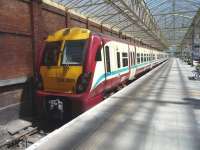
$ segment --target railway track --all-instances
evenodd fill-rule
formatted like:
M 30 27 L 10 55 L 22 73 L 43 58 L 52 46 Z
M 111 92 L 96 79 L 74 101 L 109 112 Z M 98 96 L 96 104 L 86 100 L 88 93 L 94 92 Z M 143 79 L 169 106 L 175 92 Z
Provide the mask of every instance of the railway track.
M 3 133 L 1 130 L 0 143 L 0 150 L 23 150 L 25 149 L 40 139 L 45 136 L 52 131 L 59 127 L 50 127 L 46 125 L 46 128 L 44 124 L 44 123 L 37 122 L 35 125 L 35 123 L 31 123 L 24 125 L 19 129 L 15 131 L 13 131 L 9 129 L 4 129 Z M 19 125 L 16 125 L 16 129 L 17 127 Z M 45 128 L 47 129 L 49 130 L 45 130 Z M 41 127 L 42 125 L 42 129 Z
M 4 131 L 0 130 L 0 150 L 23 150 L 27 148 L 31 145 L 42 138 L 47 135 L 54 130 L 60 127 L 63 124 L 57 123 L 59 124 L 53 124 L 49 122 L 45 121 L 39 122 L 41 121 L 30 121 L 32 122 L 28 122 L 28 124 L 23 125 L 23 122 L 19 122 L 22 124 L 16 123 L 14 122 L 11 128 L 12 129 L 5 128 Z M 107 98 L 115 93 L 117 91 L 108 92 L 105 98 Z M 3 134 L 3 139 L 2 136 L 2 132 Z M 117 92 L 119 90 L 118 88 Z M 18 127 L 21 126 L 23 127 Z
M 64 123 L 55 123 L 49 122 L 45 120 L 41 121 L 40 120 L 27 122 L 26 121 L 23 120 L 15 121 L 6 127 L 2 130 L 0 125 L 0 150 L 23 150 L 27 148 L 34 143 L 42 138 L 47 135 L 54 130 L 60 127 Z M 105 98 L 107 98 L 116 92 L 117 91 L 108 92 Z M 117 92 L 119 90 L 118 88 Z

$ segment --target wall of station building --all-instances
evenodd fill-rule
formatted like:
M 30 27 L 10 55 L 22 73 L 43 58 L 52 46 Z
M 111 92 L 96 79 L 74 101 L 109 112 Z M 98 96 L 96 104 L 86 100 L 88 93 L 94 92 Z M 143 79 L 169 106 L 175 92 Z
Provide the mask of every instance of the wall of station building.
M 25 82 L 22 79 L 30 78 L 33 74 L 34 70 L 35 58 L 37 58 L 37 50 L 41 48 L 44 40 L 48 34 L 52 33 L 59 29 L 67 27 L 76 26 L 87 28 L 91 29 L 91 30 L 100 32 L 121 38 L 126 39 L 131 41 L 132 39 L 114 31 L 90 21 L 88 19 L 84 19 L 78 16 L 67 13 L 57 8 L 48 5 L 43 3 L 39 0 L 0 0 L 0 72 L 0 110 L 5 107 L 10 106 L 13 104 L 24 102 L 32 99 L 32 95 L 30 91 L 32 88 L 30 82 Z

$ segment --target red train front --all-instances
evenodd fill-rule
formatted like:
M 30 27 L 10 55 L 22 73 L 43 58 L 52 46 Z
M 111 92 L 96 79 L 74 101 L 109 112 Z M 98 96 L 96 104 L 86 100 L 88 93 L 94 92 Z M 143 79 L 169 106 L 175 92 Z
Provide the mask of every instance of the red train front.
M 46 45 L 41 58 L 40 59 L 39 84 L 39 88 L 37 92 L 37 107 L 40 112 L 54 118 L 65 119 L 62 117 L 71 116 L 76 116 L 94 105 L 99 102 L 102 98 L 102 94 L 96 93 L 91 96 L 90 90 L 92 82 L 93 74 L 96 62 L 95 57 L 94 57 L 98 49 L 101 48 L 101 40 L 99 36 L 94 35 L 93 36 L 89 30 L 80 28 L 72 28 L 70 29 L 64 29 L 59 31 L 52 35 L 50 35 L 46 41 Z

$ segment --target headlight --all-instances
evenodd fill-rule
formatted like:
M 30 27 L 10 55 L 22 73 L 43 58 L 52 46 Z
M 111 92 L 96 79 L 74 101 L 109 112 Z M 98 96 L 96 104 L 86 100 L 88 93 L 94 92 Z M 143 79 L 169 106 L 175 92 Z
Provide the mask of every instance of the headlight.
M 81 75 L 80 76 L 77 82 L 77 86 L 76 91 L 77 93 L 81 93 L 85 91 L 87 89 L 89 81 L 90 81 L 91 77 L 91 73 L 85 73 Z

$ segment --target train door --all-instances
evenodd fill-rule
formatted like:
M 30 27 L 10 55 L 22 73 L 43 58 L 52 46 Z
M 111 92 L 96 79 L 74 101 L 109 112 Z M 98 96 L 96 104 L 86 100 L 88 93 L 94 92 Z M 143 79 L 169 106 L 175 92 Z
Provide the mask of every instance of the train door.
M 116 60 L 117 66 L 117 70 L 119 70 L 120 70 L 121 66 L 121 54 L 119 50 L 117 49 L 116 53 L 117 55 Z M 119 85 L 121 80 L 120 71 L 118 71 L 117 75 L 119 80 Z
M 129 49 L 128 44 L 121 44 L 120 50 L 121 52 L 121 62 L 122 62 L 120 70 L 120 83 L 122 83 L 129 79 L 130 73 L 129 66 L 130 68 L 129 55 Z
M 135 54 L 136 48 L 135 46 L 130 46 L 130 54 L 129 52 L 130 56 L 130 75 L 129 80 L 133 80 L 135 77 L 136 68 L 135 67 L 135 56 L 136 52 Z
M 104 52 L 105 62 L 104 61 L 105 65 L 105 80 L 106 78 L 105 87 L 106 89 L 110 89 L 112 87 L 112 83 L 110 79 L 112 78 L 111 66 L 111 62 L 110 51 L 110 49 L 111 51 L 110 46 L 106 45 L 104 48 Z
M 118 42 L 118 46 L 116 52 L 116 69 L 118 80 L 119 83 L 117 84 L 121 84 L 122 76 L 123 71 L 122 73 L 121 70 L 123 66 L 122 61 L 123 57 L 122 54 L 124 49 L 123 44 L 119 43 Z
M 113 57 L 114 61 L 114 63 L 113 67 L 115 74 L 115 82 L 112 83 L 114 83 L 113 86 L 117 87 L 120 83 L 121 80 L 120 71 L 119 72 L 121 65 L 121 56 L 118 46 L 117 42 L 114 48 L 113 55 L 114 59 Z
M 119 84 L 121 80 L 120 78 L 120 74 L 119 69 L 121 68 L 118 68 L 118 59 L 120 59 L 119 56 L 120 58 L 120 53 L 117 53 L 118 49 L 118 44 L 115 42 L 111 42 L 107 44 L 104 49 L 105 49 L 105 62 L 106 74 L 105 72 L 106 76 L 106 86 L 108 89 L 118 86 L 118 84 Z

